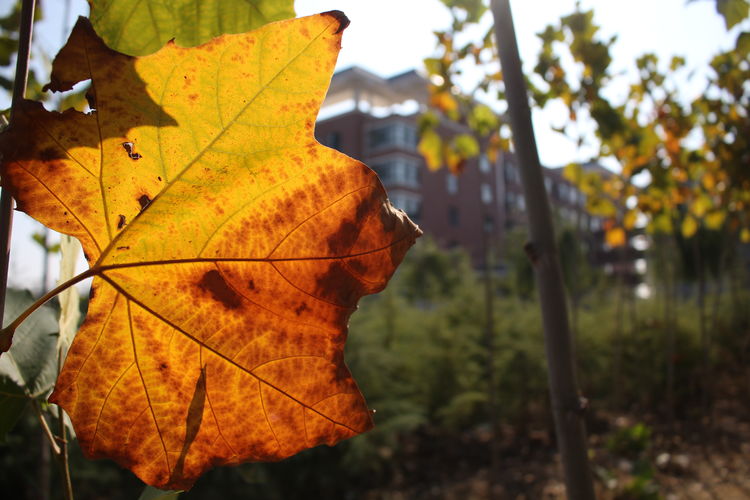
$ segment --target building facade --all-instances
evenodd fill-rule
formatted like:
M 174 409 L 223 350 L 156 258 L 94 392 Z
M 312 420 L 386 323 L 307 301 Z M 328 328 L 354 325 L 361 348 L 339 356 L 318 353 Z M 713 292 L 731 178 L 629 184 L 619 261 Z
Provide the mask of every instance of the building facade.
M 502 153 L 494 163 L 483 155 L 468 161 L 462 174 L 455 176 L 446 168 L 430 172 L 417 148 L 418 140 L 417 122 L 420 112 L 425 109 L 427 97 L 427 81 L 414 70 L 389 78 L 382 78 L 361 68 L 353 67 L 335 74 L 316 127 L 316 136 L 319 141 L 365 163 L 378 173 L 392 203 L 407 212 L 414 221 L 443 248 L 463 247 L 468 252 L 476 266 L 483 266 L 488 251 L 493 248 L 495 265 L 502 268 L 502 253 L 503 243 L 509 232 L 526 224 L 526 202 L 522 191 L 518 167 L 513 153 Z M 575 224 L 595 232 L 601 229 L 598 219 L 589 217 L 583 210 L 584 198 L 581 192 L 564 178 L 561 169 L 544 168 L 545 182 L 553 210 L 559 222 Z M 446 136 L 469 131 L 460 125 L 446 121 L 440 133 Z

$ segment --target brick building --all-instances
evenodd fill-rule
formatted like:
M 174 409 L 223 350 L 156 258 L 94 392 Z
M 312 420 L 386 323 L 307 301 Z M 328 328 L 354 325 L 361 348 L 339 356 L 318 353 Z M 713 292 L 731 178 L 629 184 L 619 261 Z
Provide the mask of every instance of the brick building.
M 482 265 L 488 244 L 499 250 L 508 231 L 525 223 L 525 201 L 521 188 L 518 168 L 512 153 L 501 154 L 493 165 L 484 155 L 469 161 L 461 176 L 454 176 L 445 168 L 433 172 L 428 169 L 417 149 L 417 119 L 427 100 L 427 81 L 414 70 L 384 79 L 357 66 L 335 73 L 316 127 L 316 136 L 320 142 L 366 163 L 377 172 L 395 206 L 404 210 L 429 235 L 445 248 L 461 246 L 469 252 L 475 265 Z M 599 221 L 582 212 L 584 198 L 581 192 L 563 178 L 561 169 L 545 168 L 545 182 L 553 209 L 559 220 L 581 223 L 594 232 L 600 230 Z M 460 125 L 446 122 L 444 134 L 467 132 Z

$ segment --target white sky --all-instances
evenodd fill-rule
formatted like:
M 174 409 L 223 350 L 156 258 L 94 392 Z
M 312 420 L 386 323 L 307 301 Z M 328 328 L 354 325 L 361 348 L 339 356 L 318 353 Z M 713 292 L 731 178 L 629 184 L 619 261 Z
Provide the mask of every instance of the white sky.
M 726 34 L 722 18 L 716 13 L 713 1 L 699 1 L 687 4 L 685 0 L 581 0 L 583 9 L 594 8 L 596 23 L 600 25 L 605 36 L 619 34 L 613 51 L 614 69 L 625 74 L 632 74 L 636 57 L 646 52 L 654 52 L 666 61 L 672 55 L 686 56 L 688 68 L 703 68 L 714 53 L 733 46 L 736 33 Z M 386 77 L 421 66 L 422 59 L 431 55 L 435 46 L 432 30 L 445 28 L 450 18 L 440 0 L 296 0 L 297 16 L 307 15 L 336 9 L 344 11 L 352 22 L 345 32 L 337 69 L 358 65 Z M 535 33 L 574 10 L 575 0 L 511 0 L 520 51 L 527 72 L 532 69 L 539 46 Z M 36 223 L 21 213 L 17 213 L 14 226 L 10 281 L 11 286 L 21 286 L 39 290 L 40 284 L 42 252 L 30 239 L 31 232 L 40 230 Z M 550 125 L 562 125 L 566 113 L 534 110 L 534 120 L 542 164 L 553 166 L 589 159 L 590 151 L 577 151 L 574 144 L 550 130 Z M 34 35 L 36 41 L 52 55 L 60 48 L 63 36 L 63 0 L 44 0 L 46 19 Z M 66 24 L 71 27 L 77 16 L 88 14 L 86 0 L 71 0 L 70 16 Z M 703 84 L 699 71 L 685 92 L 694 95 L 701 92 Z M 11 0 L 0 0 L 0 13 L 8 10 Z M 57 276 L 57 262 L 51 262 L 51 280 Z

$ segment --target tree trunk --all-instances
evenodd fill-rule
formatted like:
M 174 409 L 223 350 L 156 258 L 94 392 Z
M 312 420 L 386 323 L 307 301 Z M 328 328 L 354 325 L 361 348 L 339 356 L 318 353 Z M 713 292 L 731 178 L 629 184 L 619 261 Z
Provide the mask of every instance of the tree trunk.
M 623 403 L 622 365 L 623 351 L 624 311 L 625 288 L 624 277 L 624 270 L 626 258 L 626 247 L 622 246 L 617 249 L 616 284 L 615 294 L 616 300 L 615 323 L 612 337 L 613 357 L 612 373 L 614 401 L 613 400 L 614 408 L 618 410 L 622 409 Z
M 494 491 L 494 486 L 499 476 L 500 468 L 500 432 L 497 387 L 497 379 L 494 364 L 496 356 L 494 318 L 494 287 L 492 277 L 492 268 L 491 263 L 492 255 L 490 242 L 491 238 L 490 229 L 482 222 L 484 259 L 483 272 L 483 281 L 485 296 L 485 339 L 487 350 L 486 368 L 489 414 L 491 420 L 492 438 L 490 445 L 490 475 L 489 482 L 491 491 Z
M 511 127 L 528 211 L 530 240 L 526 247 L 535 271 L 541 306 L 545 337 L 551 402 L 568 498 L 578 500 L 591 500 L 595 498 L 587 451 L 587 443 L 584 422 L 584 405 L 580 397 L 575 372 L 564 288 L 547 196 L 533 132 L 526 85 L 522 72 L 516 41 L 509 0 L 492 0 L 491 7 L 495 22 L 495 33 L 508 103 Z

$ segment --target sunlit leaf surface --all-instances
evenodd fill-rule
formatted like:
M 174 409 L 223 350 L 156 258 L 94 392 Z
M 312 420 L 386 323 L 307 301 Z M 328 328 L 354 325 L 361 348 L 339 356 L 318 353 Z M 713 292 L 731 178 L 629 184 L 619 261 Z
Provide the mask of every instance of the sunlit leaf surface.
M 293 0 L 89 0 L 92 22 L 97 32 L 109 47 L 129 55 L 145 55 L 155 52 L 173 38 L 180 47 L 192 47 L 208 41 L 217 36 L 228 33 L 243 33 L 260 27 L 270 22 L 294 17 Z
M 331 444 L 371 428 L 370 411 L 342 359 L 348 319 L 362 295 L 380 291 L 420 232 L 402 212 L 392 208 L 376 175 L 364 165 L 314 141 L 313 126 L 333 70 L 346 18 L 339 11 L 270 25 L 249 34 L 224 36 L 190 50 L 170 44 L 153 55 L 135 59 L 107 49 L 83 20 L 55 62 L 50 89 L 59 90 L 90 77 L 93 114 L 47 112 L 38 104 L 27 101 L 12 128 L 0 138 L 5 157 L 2 175 L 22 209 L 54 229 L 79 237 L 95 277 L 87 319 L 75 340 L 51 399 L 69 412 L 85 454 L 114 459 L 160 489 L 186 489 L 209 467 L 252 460 L 278 460 L 319 443 Z

